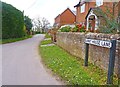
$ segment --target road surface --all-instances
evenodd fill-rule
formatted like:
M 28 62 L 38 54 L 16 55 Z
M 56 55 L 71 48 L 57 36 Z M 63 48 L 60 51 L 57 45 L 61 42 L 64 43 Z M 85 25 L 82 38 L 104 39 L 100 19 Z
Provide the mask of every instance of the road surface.
M 38 46 L 40 41 L 43 40 L 44 36 L 44 35 L 40 34 L 42 35 L 36 35 L 29 39 L 13 43 L 6 44 L 2 45 L 2 85 L 59 85 L 63 84 L 61 82 L 56 80 L 50 73 L 46 72 L 46 70 L 43 66 L 41 62 L 41 58 L 40 58 L 38 50 Z

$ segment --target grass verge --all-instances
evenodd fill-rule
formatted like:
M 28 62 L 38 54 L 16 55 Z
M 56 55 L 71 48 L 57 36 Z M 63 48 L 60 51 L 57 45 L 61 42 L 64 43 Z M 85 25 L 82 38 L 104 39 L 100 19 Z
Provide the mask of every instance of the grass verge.
M 45 34 L 45 38 L 51 38 L 51 36 L 49 34 Z
M 50 40 L 43 40 L 41 43 L 41 45 L 51 44 L 53 42 Z
M 28 36 L 27 36 L 20 38 L 16 38 L 4 39 L 0 40 L 0 44 L 2 44 L 14 42 L 22 40 L 27 39 L 32 37 L 32 35 Z
M 49 68 L 55 73 L 61 77 L 62 79 L 66 81 L 68 85 L 104 85 L 106 84 L 106 80 L 107 74 L 106 72 L 93 65 L 89 63 L 89 66 L 88 67 L 84 67 L 83 64 L 84 64 L 84 60 L 80 59 L 79 60 L 75 57 L 71 55 L 59 47 L 55 45 L 56 46 L 41 47 L 40 45 L 39 49 L 40 47 L 40 52 L 42 59 L 45 64 Z M 114 78 L 114 84 L 116 85 L 118 84 L 118 80 L 115 76 Z

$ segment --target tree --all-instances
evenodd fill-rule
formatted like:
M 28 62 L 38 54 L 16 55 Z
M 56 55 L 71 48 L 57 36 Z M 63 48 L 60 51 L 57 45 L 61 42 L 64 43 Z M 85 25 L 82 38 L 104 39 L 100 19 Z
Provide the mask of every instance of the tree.
M 42 32 L 47 32 L 48 28 L 50 25 L 49 21 L 45 18 L 43 16 L 42 21 Z
M 15 38 L 17 38 L 24 37 L 25 33 L 24 28 L 24 20 L 23 13 L 21 11 L 9 4 L 2 2 L 2 39 Z M 0 2 L 1 4 L 1 0 Z
M 44 18 L 37 17 L 39 18 L 33 19 L 33 24 L 37 31 L 37 32 L 41 32 L 42 33 L 47 32 L 48 29 L 50 25 L 49 21 L 45 18 L 43 17 Z
M 42 22 L 41 24 L 40 18 L 37 18 L 32 20 L 33 24 L 33 25 L 35 28 L 37 32 L 42 32 L 41 28 Z
M 31 20 L 28 16 L 24 16 L 24 24 L 25 22 L 26 29 L 28 33 L 29 35 L 30 33 L 31 28 L 32 30 L 33 25 Z

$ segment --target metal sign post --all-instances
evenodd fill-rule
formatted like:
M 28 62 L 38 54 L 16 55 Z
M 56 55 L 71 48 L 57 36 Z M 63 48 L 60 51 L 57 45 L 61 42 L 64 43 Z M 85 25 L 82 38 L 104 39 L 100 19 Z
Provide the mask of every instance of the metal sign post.
M 84 65 L 87 66 L 88 66 L 88 62 L 89 50 L 89 44 L 98 46 L 105 47 L 110 49 L 109 60 L 108 73 L 107 80 L 107 84 L 112 84 L 113 82 L 113 74 L 114 70 L 115 60 L 116 46 L 116 40 L 106 41 L 98 40 L 90 39 L 86 39 L 85 42 L 85 50 L 86 48 L 85 53 L 85 58 Z
M 116 47 L 116 40 L 112 40 L 111 43 L 112 43 L 112 47 L 110 48 L 110 52 L 109 56 L 110 54 L 109 58 L 109 62 L 108 71 L 107 84 L 112 84 L 113 82 L 113 77 L 114 67 L 115 63 L 114 65 L 115 61 L 115 57 Z
M 89 44 L 86 43 L 85 46 L 85 50 L 86 48 L 85 53 L 85 61 L 84 65 L 87 66 L 88 66 L 88 60 L 89 48 Z

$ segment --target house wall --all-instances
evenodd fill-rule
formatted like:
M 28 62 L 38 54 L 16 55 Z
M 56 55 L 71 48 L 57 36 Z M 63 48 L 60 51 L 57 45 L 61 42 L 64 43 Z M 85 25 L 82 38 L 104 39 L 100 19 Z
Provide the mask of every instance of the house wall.
M 84 22 L 85 22 L 85 18 L 88 13 L 89 9 L 95 7 L 96 6 L 96 2 L 86 2 L 88 3 L 84 3 L 86 4 L 85 8 L 85 12 L 83 13 L 80 12 L 80 6 L 76 8 L 77 12 L 76 10 L 76 21 L 77 23 Z M 113 2 L 104 2 L 103 5 L 100 6 L 101 9 L 106 12 L 106 7 L 108 7 L 108 9 L 111 9 L 111 14 L 113 14 L 112 12 L 113 8 Z M 120 10 L 120 6 L 119 5 L 115 7 L 114 11 L 114 16 L 117 17 L 118 15 L 118 7 Z M 120 2 L 119 1 L 119 3 L 120 3 Z
M 118 9 L 118 14 L 120 17 L 120 2 L 119 0 Z
M 76 23 L 79 23 L 80 21 L 80 7 L 77 7 L 76 10 Z
M 77 11 L 76 15 L 77 13 L 76 17 L 76 21 L 77 23 L 84 22 L 85 22 L 85 18 L 88 12 L 91 7 L 95 7 L 95 2 L 89 2 L 85 3 L 85 12 L 81 13 L 81 9 L 80 6 L 75 9 L 77 10 L 76 13 Z
M 67 32 L 69 33 L 63 32 L 58 32 L 56 37 L 57 39 L 57 45 L 61 47 L 71 54 L 79 58 L 80 58 L 84 59 L 85 55 L 85 44 L 84 42 L 86 38 L 92 39 L 103 40 L 109 40 L 114 39 L 118 40 L 117 43 L 116 53 L 115 62 L 115 72 L 118 76 L 120 72 L 120 65 L 119 67 L 120 63 L 120 35 L 118 34 L 113 35 L 111 34 L 92 33 L 86 33 L 88 34 L 83 33 L 79 33 Z M 109 49 L 107 48 L 100 47 L 92 45 L 90 45 L 89 48 L 89 61 L 94 64 L 101 68 L 102 69 L 106 70 L 107 72 L 109 61 Z M 119 73 L 118 71 L 119 69 Z M 120 79 L 120 76 L 119 77 Z
M 113 11 L 113 2 L 103 2 L 105 3 L 101 6 L 100 7 L 105 13 L 108 7 L 109 11 L 110 9 L 110 14 L 114 15 L 114 17 L 118 17 L 118 6 L 117 4 L 114 8 L 114 14 Z
M 72 14 L 72 12 L 68 7 L 66 10 L 55 18 L 55 24 L 59 24 L 59 26 L 65 25 L 68 24 L 73 24 L 76 20 L 76 16 L 75 16 L 73 12 Z
M 74 23 L 76 18 L 74 14 L 68 9 L 66 11 L 61 14 L 60 19 L 60 26 L 67 24 L 73 24 Z
M 55 19 L 55 23 L 59 23 L 60 21 L 60 15 L 57 15 L 59 16 Z
M 60 22 L 60 15 L 58 15 L 55 19 L 55 24 L 59 24 Z

